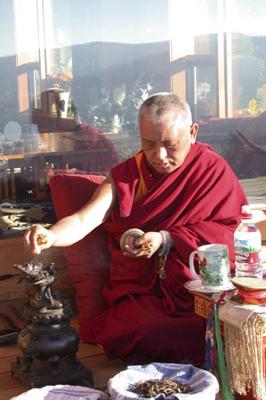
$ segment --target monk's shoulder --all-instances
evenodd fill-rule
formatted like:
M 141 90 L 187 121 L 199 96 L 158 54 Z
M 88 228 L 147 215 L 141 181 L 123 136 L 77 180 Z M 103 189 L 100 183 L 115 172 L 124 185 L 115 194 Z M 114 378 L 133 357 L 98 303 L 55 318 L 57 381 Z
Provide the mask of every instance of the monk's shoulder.
M 112 178 L 116 181 L 118 181 L 125 178 L 135 177 L 136 173 L 138 172 L 135 157 L 132 157 L 122 161 L 111 169 L 111 174 Z
M 212 147 L 207 144 L 203 143 L 197 143 L 198 147 L 199 158 L 201 159 L 201 163 L 202 161 L 208 168 L 212 166 L 215 167 L 229 167 L 229 165 L 227 161 Z

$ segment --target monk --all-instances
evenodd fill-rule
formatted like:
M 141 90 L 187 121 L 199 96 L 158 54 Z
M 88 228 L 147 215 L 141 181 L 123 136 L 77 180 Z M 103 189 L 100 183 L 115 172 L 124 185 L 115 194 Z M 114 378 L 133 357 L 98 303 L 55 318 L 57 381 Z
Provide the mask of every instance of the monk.
M 141 139 L 141 151 L 135 156 L 112 168 L 110 175 L 99 187 L 90 201 L 76 213 L 59 221 L 48 230 L 40 226 L 33 227 L 24 236 L 34 255 L 51 246 L 67 246 L 79 241 L 103 222 L 109 234 L 109 247 L 111 255 L 110 276 L 103 293 L 108 303 L 108 310 L 92 319 L 80 331 L 83 340 L 102 344 L 108 356 L 121 358 L 130 363 L 145 363 L 154 361 L 175 362 L 190 362 L 201 366 L 204 360 L 204 345 L 205 327 L 204 320 L 193 313 L 193 298 L 183 285 L 192 278 L 188 265 L 189 254 L 199 246 L 208 243 L 222 243 L 228 245 L 232 267 L 234 262 L 233 241 L 234 232 L 240 221 L 241 206 L 248 202 L 239 183 L 227 162 L 208 145 L 196 142 L 198 125 L 192 121 L 190 108 L 186 101 L 171 93 L 161 93 L 153 95 L 144 101 L 139 110 L 139 127 Z M 120 247 L 121 235 L 130 228 L 137 228 L 145 232 L 130 246 Z

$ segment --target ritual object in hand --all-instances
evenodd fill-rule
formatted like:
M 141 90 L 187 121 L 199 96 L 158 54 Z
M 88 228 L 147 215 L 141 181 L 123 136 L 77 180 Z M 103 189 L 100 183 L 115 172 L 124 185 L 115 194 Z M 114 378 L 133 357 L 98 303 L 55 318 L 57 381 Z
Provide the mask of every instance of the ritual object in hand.
M 37 238 L 37 241 L 38 245 L 42 245 L 47 244 L 47 237 L 43 234 L 39 234 Z
M 132 228 L 124 232 L 120 239 L 120 246 L 123 252 L 128 250 L 132 252 L 136 249 L 135 241 L 144 235 L 144 232 L 141 230 L 137 228 Z

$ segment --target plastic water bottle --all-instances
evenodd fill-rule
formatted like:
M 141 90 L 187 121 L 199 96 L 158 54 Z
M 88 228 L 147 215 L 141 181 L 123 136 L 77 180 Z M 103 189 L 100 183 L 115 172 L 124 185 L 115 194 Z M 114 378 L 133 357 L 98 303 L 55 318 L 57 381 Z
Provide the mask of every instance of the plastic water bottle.
M 239 226 L 236 230 L 234 236 L 235 255 L 236 271 L 236 277 L 252 277 L 262 279 L 263 270 L 262 265 L 260 261 L 260 252 L 262 247 L 261 234 L 259 230 L 256 226 L 252 220 L 252 213 L 249 205 L 244 205 L 242 208 L 242 215 L 241 222 Z

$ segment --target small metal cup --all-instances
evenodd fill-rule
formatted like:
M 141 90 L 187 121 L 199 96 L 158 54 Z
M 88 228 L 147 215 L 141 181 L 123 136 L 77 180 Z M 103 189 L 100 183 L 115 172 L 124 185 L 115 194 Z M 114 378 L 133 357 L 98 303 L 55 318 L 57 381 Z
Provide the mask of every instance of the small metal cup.
M 128 250 L 133 251 L 135 248 L 135 243 L 136 239 L 137 239 L 144 235 L 144 233 L 141 229 L 135 228 L 131 228 L 123 233 L 120 239 L 120 249 L 121 247 L 122 251 L 126 251 Z

